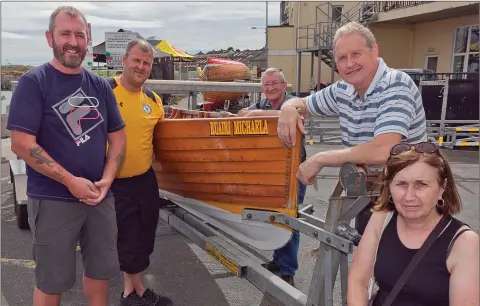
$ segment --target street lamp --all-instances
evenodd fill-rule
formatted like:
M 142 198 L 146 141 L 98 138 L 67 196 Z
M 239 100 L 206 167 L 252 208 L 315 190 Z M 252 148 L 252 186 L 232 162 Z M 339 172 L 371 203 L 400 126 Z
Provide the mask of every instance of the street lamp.
M 265 27 L 253 26 L 251 26 L 251 29 L 264 29 L 265 31 L 265 50 L 267 57 L 267 67 L 268 65 L 268 27 L 268 1 L 266 1 L 265 4 L 266 4 L 265 19 Z

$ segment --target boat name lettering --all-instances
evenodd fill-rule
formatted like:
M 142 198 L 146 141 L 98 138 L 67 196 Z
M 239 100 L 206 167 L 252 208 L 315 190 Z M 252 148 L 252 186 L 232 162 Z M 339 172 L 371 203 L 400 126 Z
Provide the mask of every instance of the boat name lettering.
M 227 136 L 232 134 L 231 122 L 227 121 L 212 121 L 214 122 L 209 122 L 210 126 L 210 136 Z
M 215 121 L 209 122 L 210 128 L 210 136 L 218 136 L 241 135 L 269 135 L 268 124 L 266 120 L 236 120 L 234 121 Z

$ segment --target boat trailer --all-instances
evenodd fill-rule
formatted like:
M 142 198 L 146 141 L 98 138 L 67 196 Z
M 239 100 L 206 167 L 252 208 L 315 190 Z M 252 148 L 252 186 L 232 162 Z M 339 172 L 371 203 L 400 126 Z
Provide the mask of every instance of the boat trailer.
M 300 209 L 296 218 L 278 212 L 244 209 L 241 216 L 243 220 L 282 224 L 298 231 L 320 242 L 308 296 L 262 266 L 268 260 L 249 246 L 230 237 L 219 229 L 182 208 L 164 196 L 160 189 L 160 195 L 170 203 L 160 210 L 160 218 L 166 223 L 204 250 L 238 277 L 247 279 L 265 294 L 285 305 L 292 306 L 333 306 L 333 291 L 338 272 L 340 271 L 340 277 L 342 305 L 346 305 L 348 270 L 348 255 L 352 253 L 354 245 L 358 245 L 361 237 L 355 229 L 350 226 L 351 220 L 379 194 L 366 187 L 371 183 L 370 178 L 376 176 L 370 174 L 362 167 L 347 163 L 340 168 L 339 180 L 329 200 L 329 205 L 325 220 L 313 216 L 313 205 L 307 205 Z M 22 229 L 28 229 L 28 216 L 26 204 L 26 181 L 25 162 L 19 159 L 10 161 L 11 179 L 13 186 L 16 218 L 18 227 Z
M 300 209 L 296 218 L 279 212 L 248 209 L 243 210 L 241 216 L 242 220 L 275 224 L 294 229 L 318 241 L 320 245 L 318 251 L 309 291 L 307 295 L 290 285 L 261 265 L 268 260 L 245 243 L 240 242 L 205 220 L 182 208 L 182 203 L 174 201 L 159 190 L 160 195 L 171 203 L 160 210 L 160 216 L 163 221 L 189 239 L 217 260 L 238 277 L 247 279 L 264 293 L 282 304 L 290 306 L 333 306 L 333 291 L 338 272 L 340 271 L 342 305 L 346 304 L 348 269 L 348 255 L 353 252 L 353 246 L 358 244 L 361 237 L 355 229 L 350 226 L 352 219 L 378 195 L 371 192 L 367 186 L 371 175 L 364 168 L 351 164 L 344 164 L 340 169 L 339 180 L 328 202 L 328 209 L 325 220 L 313 216 L 313 205 L 307 205 Z M 261 84 L 247 83 L 196 82 L 190 81 L 179 82 L 160 80 L 148 80 L 146 85 L 155 91 L 166 92 L 194 92 L 206 90 L 221 91 L 234 91 L 260 93 Z M 14 189 L 15 210 L 18 228 L 28 229 L 28 217 L 26 195 L 26 177 L 25 162 L 17 157 L 17 160 L 10 160 L 11 179 Z M 12 91 L 16 88 L 17 82 L 12 82 Z
M 9 160 L 10 176 L 10 181 L 13 187 L 14 212 L 16 216 L 17 227 L 21 229 L 29 229 L 28 218 L 27 204 L 28 200 L 26 192 L 27 185 L 27 181 L 26 166 L 25 162 L 17 157 L 16 159 Z
M 340 277 L 342 305 L 346 305 L 348 270 L 348 255 L 353 252 L 353 246 L 358 244 L 361 238 L 356 229 L 350 226 L 351 220 L 379 194 L 371 189 L 372 177 L 378 177 L 361 167 L 348 163 L 340 167 L 339 180 L 329 200 L 329 205 L 325 220 L 313 216 L 313 205 L 307 205 L 300 209 L 296 218 L 277 212 L 247 209 L 242 210 L 242 220 L 282 224 L 298 231 L 316 240 L 320 243 L 308 295 L 285 282 L 278 276 L 261 265 L 269 261 L 249 246 L 230 237 L 221 230 L 182 208 L 182 203 L 164 196 L 160 189 L 160 195 L 171 203 L 160 210 L 160 218 L 201 248 L 222 264 L 237 277 L 245 278 L 265 294 L 283 305 L 294 306 L 333 306 L 333 297 L 334 285 L 340 270 Z

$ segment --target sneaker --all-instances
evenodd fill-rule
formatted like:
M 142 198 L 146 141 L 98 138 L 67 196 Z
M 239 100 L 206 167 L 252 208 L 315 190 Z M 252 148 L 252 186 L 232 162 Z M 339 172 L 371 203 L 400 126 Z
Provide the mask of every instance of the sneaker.
M 146 289 L 141 299 L 145 301 L 145 305 L 154 306 L 169 306 L 173 305 L 173 302 L 167 297 L 162 296 L 157 294 L 152 290 L 150 289 Z
M 279 266 L 273 261 L 269 261 L 271 262 L 268 262 L 261 265 L 268 270 L 273 273 L 279 272 L 280 270 Z
M 124 297 L 123 292 L 122 292 L 120 300 L 120 305 L 123 306 L 146 306 L 150 305 L 148 304 L 134 292 L 130 293 L 127 297 Z
M 294 287 L 295 286 L 294 283 L 294 277 L 291 275 L 281 275 L 281 278 L 286 282 L 292 286 Z

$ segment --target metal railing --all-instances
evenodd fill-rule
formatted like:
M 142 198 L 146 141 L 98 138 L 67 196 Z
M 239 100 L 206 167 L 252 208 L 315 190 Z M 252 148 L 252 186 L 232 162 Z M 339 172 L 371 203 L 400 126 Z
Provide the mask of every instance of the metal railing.
M 426 72 L 424 73 L 409 73 L 410 77 L 415 81 L 426 80 L 444 80 L 448 78 L 450 80 L 476 80 L 478 85 L 478 81 L 480 77 L 478 73 L 473 73 L 469 72 L 463 73 L 430 73 Z
M 430 142 L 434 142 L 443 147 L 451 149 L 462 147 L 480 147 L 479 120 L 479 105 L 478 101 L 479 93 L 478 81 L 479 77 L 477 73 L 423 73 L 410 75 L 420 90 L 427 119 L 427 136 Z M 305 120 L 305 126 L 307 133 L 306 139 L 308 144 L 327 144 L 336 145 L 341 144 L 341 137 L 339 117 L 318 117 Z
M 306 24 L 308 25 L 304 25 L 297 28 L 297 37 L 296 44 L 297 42 L 296 48 L 299 49 L 306 49 L 318 47 L 318 33 L 316 24 Z
M 311 117 L 306 119 L 304 123 L 305 130 L 307 131 L 306 140 L 307 144 L 312 145 L 317 144 L 342 145 L 341 138 L 339 117 Z
M 417 6 L 429 3 L 436 2 L 434 1 L 375 1 L 376 12 L 386 12 L 394 10 L 399 9 Z
M 160 95 L 167 94 L 176 94 L 187 95 L 191 97 L 191 109 L 196 110 L 197 108 L 197 97 L 199 93 L 208 92 L 232 92 L 241 93 L 245 96 L 252 97 L 252 101 L 258 101 L 262 92 L 262 84 L 254 80 L 250 82 L 240 81 L 225 82 L 197 81 L 188 80 L 183 81 L 179 80 L 154 80 L 150 79 L 145 82 L 145 86 Z M 12 92 L 16 87 L 19 81 L 11 81 Z M 292 92 L 292 84 L 288 83 L 287 86 L 287 92 Z
M 437 143 L 439 146 L 447 148 L 452 149 L 459 147 L 479 147 L 480 143 L 479 126 L 479 121 L 471 121 L 463 120 L 464 123 L 460 123 L 459 121 L 455 121 L 456 125 L 461 124 L 461 126 L 453 127 L 444 127 L 443 129 L 438 126 L 427 126 L 427 133 L 429 141 Z M 441 123 L 440 121 L 427 121 L 427 125 L 428 124 L 432 125 Z
M 367 1 L 362 1 L 358 3 L 344 14 L 345 18 L 343 19 L 345 23 L 348 22 L 352 21 L 356 21 L 362 23 L 365 21 L 368 21 L 370 16 L 374 13 L 375 13 L 375 6 L 373 2 Z
M 333 48 L 333 40 L 336 30 L 347 23 L 353 21 L 362 22 L 368 19 L 369 15 L 374 12 L 376 7 L 373 2 L 360 1 L 346 12 L 341 14 L 337 21 L 332 19 L 334 7 L 329 1 L 316 6 L 316 10 L 315 23 L 297 27 L 297 49 L 307 49 L 316 48 L 322 50 L 328 50 Z M 307 43 L 302 44 L 305 40 Z
M 349 22 L 354 21 L 359 21 L 361 16 L 360 12 L 364 9 L 364 2 L 359 2 L 347 12 L 340 15 L 337 20 L 332 20 L 333 12 L 335 8 L 330 2 L 327 2 L 316 6 L 316 23 L 315 23 L 318 35 L 318 41 L 323 49 L 333 49 L 333 40 L 335 33 L 337 29 Z
M 442 122 L 440 120 L 427 120 L 427 137 L 430 142 L 436 143 L 440 146 L 445 148 L 452 149 L 459 147 L 480 147 L 479 121 L 471 120 L 460 120 L 452 121 L 448 120 L 442 121 L 446 125 L 454 123 L 459 126 L 453 127 L 446 126 L 442 128 L 438 125 Z M 318 118 L 310 118 L 305 121 L 305 128 L 307 132 L 306 139 L 307 144 L 312 145 L 342 145 L 341 134 L 338 117 L 320 117 Z

